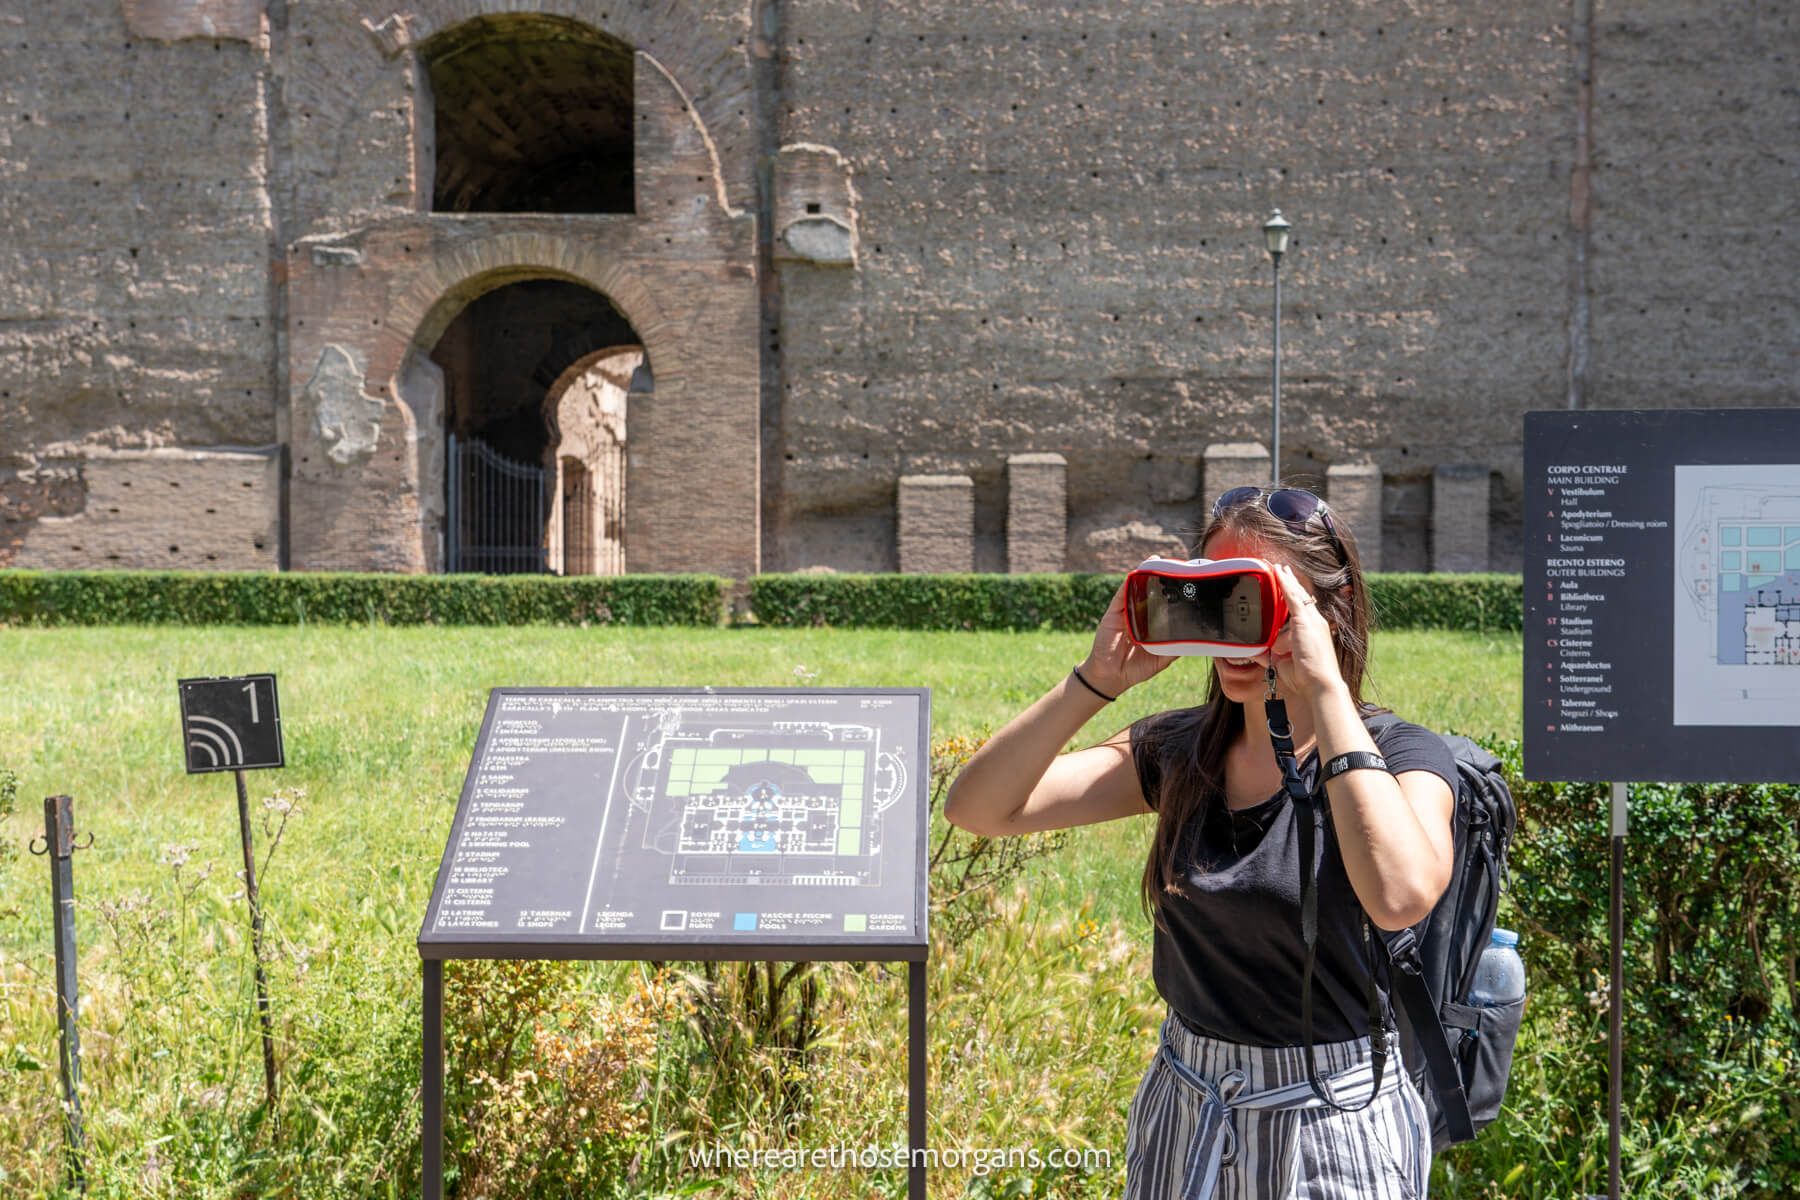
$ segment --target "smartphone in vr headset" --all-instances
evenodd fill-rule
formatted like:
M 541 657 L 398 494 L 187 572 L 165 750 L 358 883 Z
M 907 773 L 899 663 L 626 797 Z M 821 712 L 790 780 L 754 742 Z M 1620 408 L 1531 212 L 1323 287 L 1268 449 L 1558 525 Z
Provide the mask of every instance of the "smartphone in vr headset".
M 1288 615 L 1280 583 L 1267 561 L 1251 558 L 1176 560 L 1152 556 L 1127 574 L 1125 599 L 1128 633 L 1134 642 L 1154 654 L 1248 657 L 1270 648 Z

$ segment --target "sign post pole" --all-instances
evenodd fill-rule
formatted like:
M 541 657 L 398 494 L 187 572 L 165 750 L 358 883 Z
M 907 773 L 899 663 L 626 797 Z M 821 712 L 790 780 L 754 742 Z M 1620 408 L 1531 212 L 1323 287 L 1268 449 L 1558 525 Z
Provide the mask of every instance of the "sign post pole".
M 87 842 L 77 846 L 73 837 L 72 797 L 62 794 L 44 799 L 45 824 L 42 851 L 33 842 L 32 851 L 48 857 L 51 866 L 57 1009 L 60 1038 L 60 1063 L 64 1097 L 65 1148 L 71 1181 L 78 1191 L 85 1193 L 83 1124 L 79 1092 L 80 1076 L 78 1026 L 78 996 L 72 867 L 72 852 L 92 844 L 91 833 Z
M 261 1032 L 267 1104 L 273 1117 L 277 1092 L 277 1079 L 270 1003 L 264 966 L 263 921 L 256 879 L 253 839 L 244 771 L 234 770 L 244 865 L 243 878 L 251 917 L 254 985 Z
M 272 674 L 231 677 L 190 678 L 178 680 L 186 770 L 192 775 L 230 770 L 234 774 L 244 866 L 242 874 L 251 917 L 255 999 L 261 1032 L 266 1101 L 271 1119 L 275 1117 L 277 1081 L 272 1020 L 264 963 L 263 920 L 257 881 L 245 770 L 284 767 L 285 757 L 276 677 Z
M 443 1029 L 443 960 L 428 958 L 423 960 L 423 1066 L 422 1070 L 423 1118 L 422 1132 L 423 1158 L 422 1193 L 424 1200 L 443 1200 L 443 1139 L 445 1091 Z
M 926 1020 L 926 964 L 922 961 L 908 962 L 908 1136 L 909 1158 L 907 1200 L 927 1200 L 927 1175 L 923 1152 L 927 1143 L 926 1123 L 927 1045 Z
M 1623 870 L 1628 801 L 1628 784 L 1615 781 L 1611 786 L 1612 795 L 1611 816 L 1610 948 L 1609 1093 L 1609 1200 L 1621 1200 L 1621 1127 L 1623 1072 Z

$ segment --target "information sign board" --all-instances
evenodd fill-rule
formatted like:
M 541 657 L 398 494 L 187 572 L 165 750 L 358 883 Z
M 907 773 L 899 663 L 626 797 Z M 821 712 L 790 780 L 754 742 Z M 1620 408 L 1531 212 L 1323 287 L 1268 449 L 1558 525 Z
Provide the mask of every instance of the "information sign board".
M 1525 665 L 1524 767 L 1527 778 L 1543 780 L 1791 781 L 1800 777 L 1800 452 L 1800 410 L 1539 411 L 1525 417 L 1524 541 Z
M 419 940 L 422 955 L 445 958 L 494 956 L 648 958 L 750 957 L 923 958 L 925 945 L 929 694 L 923 689 L 677 689 L 501 688 L 492 690 Z

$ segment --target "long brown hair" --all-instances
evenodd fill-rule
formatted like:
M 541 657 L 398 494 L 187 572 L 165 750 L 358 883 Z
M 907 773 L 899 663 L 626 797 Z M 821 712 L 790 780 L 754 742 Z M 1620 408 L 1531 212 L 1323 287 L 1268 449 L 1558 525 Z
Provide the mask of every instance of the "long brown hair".
M 1208 805 L 1224 806 L 1224 765 L 1229 747 L 1245 727 L 1245 706 L 1225 697 L 1215 668 L 1210 673 L 1205 704 L 1167 712 L 1146 725 L 1138 753 L 1149 755 L 1160 767 L 1156 828 L 1142 878 L 1140 899 L 1158 925 L 1166 927 L 1160 908 L 1164 894 L 1181 894 L 1176 850 L 1180 839 Z M 1335 510 L 1332 519 L 1345 555 L 1341 561 L 1322 520 L 1312 520 L 1297 534 L 1260 502 L 1243 502 L 1228 509 L 1203 526 L 1189 541 L 1188 554 L 1197 557 L 1217 533 L 1260 544 L 1287 562 L 1312 585 L 1320 612 L 1332 626 L 1339 669 L 1359 710 L 1366 709 L 1361 690 L 1368 659 L 1371 608 L 1355 538 Z

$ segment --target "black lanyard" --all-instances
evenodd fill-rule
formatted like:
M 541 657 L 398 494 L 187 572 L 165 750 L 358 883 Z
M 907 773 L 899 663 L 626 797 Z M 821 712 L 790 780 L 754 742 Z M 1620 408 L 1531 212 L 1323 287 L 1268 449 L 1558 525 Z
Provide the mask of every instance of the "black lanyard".
M 1341 1111 L 1352 1112 L 1368 1107 L 1379 1092 L 1389 1051 L 1387 1031 L 1383 1021 L 1374 980 L 1373 940 L 1366 912 L 1360 912 L 1365 958 L 1369 966 L 1366 994 L 1374 1085 L 1365 1103 L 1351 1107 L 1338 1104 L 1328 1093 L 1319 1077 L 1314 1055 L 1312 989 L 1318 937 L 1317 901 L 1318 873 L 1317 851 L 1324 820 L 1324 803 L 1307 790 L 1299 774 L 1285 703 L 1274 695 L 1275 675 L 1271 666 L 1264 704 L 1270 739 L 1283 776 L 1284 787 L 1296 809 L 1301 875 L 1301 921 L 1305 952 L 1301 996 L 1304 1050 L 1309 1084 L 1321 1102 Z

